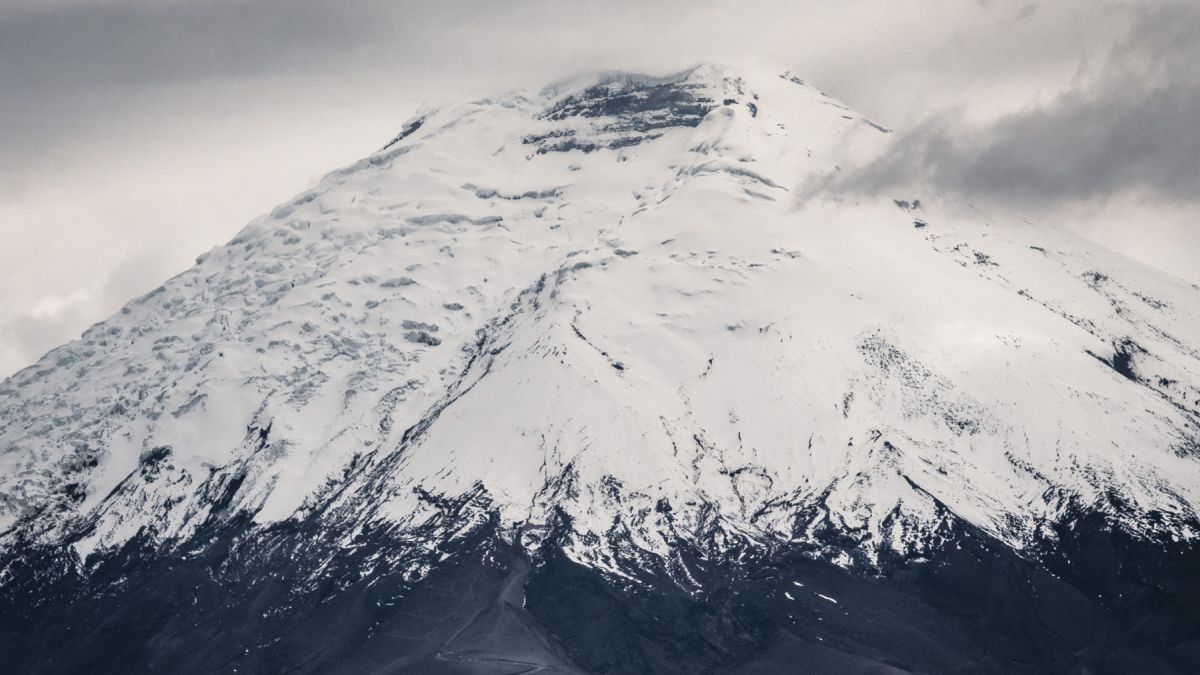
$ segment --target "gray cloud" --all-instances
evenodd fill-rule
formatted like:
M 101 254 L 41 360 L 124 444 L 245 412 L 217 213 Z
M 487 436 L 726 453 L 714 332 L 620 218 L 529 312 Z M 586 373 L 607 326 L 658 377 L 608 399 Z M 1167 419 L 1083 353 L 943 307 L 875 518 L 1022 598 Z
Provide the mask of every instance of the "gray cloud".
M 475 88 L 474 95 L 519 85 L 535 85 L 572 71 L 610 67 L 637 70 L 677 69 L 698 61 L 752 54 L 780 61 L 862 108 L 864 113 L 898 123 L 914 109 L 983 83 L 1042 79 L 1046 65 L 1073 60 L 1107 32 L 1108 15 L 1095 16 L 1096 27 L 1085 35 L 1067 31 L 1086 9 L 1112 0 L 1071 0 L 1030 14 L 1035 5 L 978 8 L 932 0 L 849 0 L 837 4 L 747 0 L 734 7 L 718 0 L 592 1 L 550 4 L 533 0 L 406 0 L 212 0 L 200 3 L 181 0 L 12 0 L 0 12 L 0 87 L 6 94 L 0 109 L 0 171 L 39 156 L 46 147 L 163 118 L 177 97 L 186 105 L 228 105 L 230 84 L 257 84 L 272 96 L 282 83 L 311 97 L 344 96 L 348 109 L 367 100 L 370 90 L 386 100 L 405 87 L 429 98 Z M 270 100 L 244 100 L 244 105 L 269 105 Z
M 13 369 L 30 361 L 32 357 L 40 356 L 47 348 L 70 340 L 97 318 L 109 314 L 129 300 L 152 289 L 146 279 L 164 278 L 172 273 L 171 257 L 162 255 L 164 251 L 153 249 L 142 249 L 122 258 L 107 278 L 98 284 L 82 287 L 64 295 L 43 295 L 33 306 L 16 310 L 0 306 L 0 363 L 12 364 Z
M 935 113 L 904 135 L 890 153 L 845 179 L 836 187 L 883 191 L 899 184 L 923 183 L 978 199 L 1015 200 L 1033 209 L 1064 200 L 1104 199 L 1126 191 L 1149 193 L 1163 199 L 1193 202 L 1200 196 L 1200 171 L 1196 170 L 1200 149 L 1200 46 L 1200 5 L 1177 2 L 1129 8 L 1127 34 L 1094 69 L 1081 74 L 1077 83 L 1047 103 L 980 124 L 972 124 L 956 111 Z
M 200 2 L 118 0 L 87 2 L 42 2 L 0 11 L 0 84 L 6 99 L 0 110 L 0 139 L 9 150 L 0 161 L 14 164 L 57 143 L 92 134 L 109 133 L 113 126 L 135 124 L 165 97 L 217 89 L 230 82 L 262 82 L 265 86 L 284 78 L 352 67 L 372 45 L 411 44 L 415 31 L 388 21 L 384 3 L 359 0 L 331 3 L 318 0 L 290 0 L 283 2 L 250 2 L 235 0 Z M 384 42 L 381 32 L 391 29 L 395 42 Z
M 99 2 L 28 7 L 7 16 L 0 24 L 0 42 L 5 58 L 0 63 L 0 77 L 7 85 L 31 88 L 79 86 L 102 87 L 127 84 L 139 85 L 220 75 L 227 76 L 277 70 L 281 66 L 296 67 L 321 56 L 354 32 L 354 3 L 347 3 L 347 12 L 317 12 L 319 6 L 309 2 L 247 3 L 219 0 L 205 3 L 165 3 Z

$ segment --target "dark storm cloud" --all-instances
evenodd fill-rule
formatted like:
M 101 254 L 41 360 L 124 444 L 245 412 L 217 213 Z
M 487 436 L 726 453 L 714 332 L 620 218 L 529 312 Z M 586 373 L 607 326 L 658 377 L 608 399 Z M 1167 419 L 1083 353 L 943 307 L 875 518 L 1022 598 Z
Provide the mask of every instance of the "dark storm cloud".
M 1140 6 L 1132 12 L 1127 36 L 1095 69 L 1081 73 L 1078 83 L 1046 104 L 1009 115 L 983 125 L 970 125 L 954 112 L 936 113 L 901 138 L 888 155 L 847 178 L 840 186 L 880 192 L 901 183 L 927 183 L 937 188 L 976 197 L 1023 201 L 1034 205 L 1050 201 L 1095 199 L 1126 191 L 1148 192 L 1166 199 L 1195 202 L 1200 194 L 1200 68 L 1200 6 L 1189 2 Z

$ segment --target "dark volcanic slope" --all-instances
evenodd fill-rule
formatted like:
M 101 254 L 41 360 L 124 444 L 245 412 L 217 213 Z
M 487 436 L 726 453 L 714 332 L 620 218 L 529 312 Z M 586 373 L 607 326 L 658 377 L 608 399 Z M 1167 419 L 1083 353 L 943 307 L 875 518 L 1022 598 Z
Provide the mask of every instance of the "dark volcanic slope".
M 387 571 L 359 580 L 344 578 L 298 594 L 298 562 L 282 555 L 310 533 L 283 530 L 258 536 L 266 541 L 238 541 L 213 531 L 220 543 L 185 561 L 138 555 L 133 547 L 107 560 L 86 581 L 68 573 L 48 588 L 43 581 L 61 562 L 50 556 L 25 559 L 0 598 L 0 661 L 20 673 L 504 673 L 541 672 L 667 673 L 889 672 L 1100 673 L 1191 673 L 1200 667 L 1200 555 L 1194 548 L 1137 542 L 1091 517 L 1062 532 L 1063 540 L 1040 566 L 1023 560 L 976 529 L 958 528 L 938 556 L 924 562 L 899 561 L 874 575 L 857 574 L 791 550 L 734 564 L 705 560 L 694 550 L 688 563 L 705 590 L 691 595 L 650 569 L 637 589 L 621 588 L 549 547 L 533 564 L 485 526 L 455 545 L 449 560 L 415 585 Z M 371 556 L 369 546 L 339 560 L 349 570 Z M 282 553 L 263 559 L 256 552 L 266 546 Z

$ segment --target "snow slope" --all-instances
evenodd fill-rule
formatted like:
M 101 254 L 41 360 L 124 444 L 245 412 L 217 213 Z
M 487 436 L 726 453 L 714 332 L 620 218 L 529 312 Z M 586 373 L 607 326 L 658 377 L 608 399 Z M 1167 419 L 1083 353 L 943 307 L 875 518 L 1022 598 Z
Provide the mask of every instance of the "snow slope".
M 380 152 L 326 176 L 316 187 L 251 223 L 232 241 L 201 256 L 195 266 L 0 384 L 0 546 L 69 543 L 83 560 L 136 538 L 168 551 L 185 543 L 205 524 L 247 515 L 254 528 L 291 520 L 325 522 L 349 544 L 367 527 L 453 538 L 487 518 L 498 518 L 507 537 L 532 551 L 566 524 L 560 547 L 573 559 L 619 580 L 652 560 L 671 561 L 681 542 L 733 556 L 798 543 L 843 566 L 872 565 L 884 553 L 920 558 L 939 546 L 950 523 L 963 520 L 1030 555 L 1081 512 L 1099 512 L 1135 536 L 1195 539 L 1200 489 L 1200 290 L 1056 228 L 922 194 L 870 198 L 821 190 L 822 179 L 886 150 L 893 134 L 787 73 L 702 66 L 666 79 L 611 73 L 417 116 Z M 436 542 L 413 534 L 411 546 L 434 551 Z M 688 586 L 688 566 L 678 564 L 676 582 Z

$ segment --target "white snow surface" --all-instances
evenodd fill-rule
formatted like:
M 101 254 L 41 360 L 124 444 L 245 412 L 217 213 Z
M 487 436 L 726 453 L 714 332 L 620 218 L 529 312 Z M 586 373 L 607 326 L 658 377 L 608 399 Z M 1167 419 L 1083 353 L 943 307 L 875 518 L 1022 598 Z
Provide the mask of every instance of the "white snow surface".
M 82 557 L 141 535 L 167 546 L 184 541 L 218 510 L 249 513 L 260 524 L 330 512 L 351 523 L 415 527 L 433 516 L 423 493 L 453 497 L 480 491 L 514 538 L 532 547 L 559 508 L 571 517 L 570 556 L 619 575 L 621 555 L 671 556 L 675 540 L 770 546 L 812 539 L 820 522 L 854 534 L 868 558 L 885 549 L 914 554 L 936 545 L 944 519 L 957 515 L 1020 550 L 1075 508 L 1096 509 L 1143 536 L 1194 537 L 1200 486 L 1200 290 L 1059 229 L 921 194 L 868 197 L 823 193 L 818 180 L 886 149 L 895 137 L 788 74 L 702 66 L 669 79 L 612 74 L 428 113 L 403 125 L 407 135 L 248 225 L 234 240 L 199 257 L 195 266 L 0 384 L 0 531 L 73 544 Z M 697 125 L 628 130 L 606 115 L 553 115 L 556 106 L 594 85 L 618 94 L 657 84 L 682 86 L 713 101 Z M 564 137 L 600 146 L 591 150 L 546 147 Z M 1121 351 L 1129 356 L 1129 378 L 1113 367 Z M 612 551 L 616 531 L 627 551 Z

